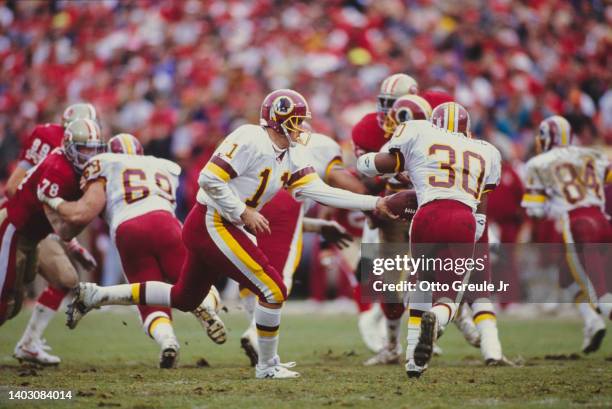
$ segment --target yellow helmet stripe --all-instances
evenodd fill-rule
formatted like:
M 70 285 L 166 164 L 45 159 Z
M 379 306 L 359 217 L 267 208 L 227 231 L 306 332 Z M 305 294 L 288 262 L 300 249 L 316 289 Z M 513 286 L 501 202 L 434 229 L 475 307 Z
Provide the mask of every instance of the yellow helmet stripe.
M 449 104 L 448 115 L 447 129 L 450 131 L 454 131 L 455 129 L 454 123 L 455 121 L 455 105 L 453 104 Z
M 127 154 L 131 155 L 134 154 L 134 150 L 131 142 L 132 142 L 130 138 L 127 135 L 123 134 L 121 136 L 121 141 L 122 143 L 125 147 L 127 151 Z
M 561 132 L 561 141 L 560 141 L 562 146 L 568 145 L 568 141 L 567 128 L 565 125 L 564 121 L 561 120 L 556 118 L 556 121 L 559 128 Z

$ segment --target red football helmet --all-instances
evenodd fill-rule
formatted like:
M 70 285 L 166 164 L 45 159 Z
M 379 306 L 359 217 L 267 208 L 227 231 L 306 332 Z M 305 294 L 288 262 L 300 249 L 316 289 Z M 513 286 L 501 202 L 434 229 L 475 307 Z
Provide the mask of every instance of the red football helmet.
M 567 146 L 571 144 L 572 140 L 572 131 L 569 122 L 563 117 L 558 115 L 554 115 L 543 120 L 540 124 L 539 129 L 539 133 L 536 137 L 536 142 L 542 151 L 547 151 L 556 146 Z
M 383 126 L 387 113 L 392 106 L 396 99 L 403 95 L 414 94 L 418 94 L 418 86 L 416 81 L 409 75 L 401 73 L 397 73 L 387 77 L 381 84 L 377 104 L 377 118 L 379 126 L 384 129 Z
M 383 126 L 384 131 L 388 134 L 392 134 L 400 123 L 412 120 L 429 120 L 431 116 L 431 108 L 428 102 L 423 98 L 417 95 L 405 95 L 396 100 L 388 112 Z
M 462 133 L 466 136 L 470 137 L 470 127 L 471 123 L 469 114 L 463 106 L 454 102 L 447 102 L 436 107 L 431 114 L 431 122 L 437 127 L 453 132 Z
M 108 143 L 108 148 L 110 152 L 114 153 L 136 155 L 144 155 L 144 150 L 142 145 L 136 137 L 130 134 L 126 133 L 119 133 L 111 138 Z
M 265 97 L 261 107 L 260 122 L 262 126 L 271 128 L 277 132 L 286 136 L 291 144 L 297 142 L 305 145 L 308 142 L 310 133 L 305 127 L 301 126 L 303 121 L 311 118 L 311 113 L 307 101 L 302 95 L 295 91 L 290 89 L 281 89 L 272 92 Z

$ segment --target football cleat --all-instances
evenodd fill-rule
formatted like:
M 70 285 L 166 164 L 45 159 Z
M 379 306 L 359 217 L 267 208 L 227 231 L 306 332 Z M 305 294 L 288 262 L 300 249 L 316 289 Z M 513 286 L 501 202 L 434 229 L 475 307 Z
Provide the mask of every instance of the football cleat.
M 384 346 L 384 334 L 386 333 L 385 324 L 382 311 L 379 304 L 374 304 L 370 309 L 359 314 L 358 323 L 358 327 L 363 341 L 370 350 L 375 353 L 379 352 Z
M 46 366 L 58 365 L 61 361 L 59 357 L 46 352 L 51 349 L 44 340 L 36 339 L 38 340 L 31 340 L 27 342 L 20 343 L 16 345 L 13 356 L 21 363 L 25 361 Z
M 467 342 L 472 346 L 476 348 L 480 347 L 480 334 L 470 314 L 470 309 L 464 304 L 462 304 L 456 317 L 453 321 L 456 326 L 460 331 Z
M 167 369 L 176 368 L 178 362 L 179 352 L 179 344 L 177 339 L 173 337 L 168 337 L 162 342 L 159 363 L 159 367 L 163 369 Z
M 432 357 L 433 353 L 433 346 L 437 338 L 438 328 L 437 318 L 433 312 L 424 312 L 421 319 L 421 325 L 419 339 L 414 351 L 414 361 L 417 366 L 425 367 Z
M 220 297 L 218 292 L 214 286 L 213 286 L 200 306 L 193 311 L 192 313 L 202 325 L 210 339 L 217 344 L 222 344 L 226 342 L 227 336 L 227 332 L 224 323 L 217 314 L 220 304 Z
M 606 327 L 605 322 L 598 314 L 591 319 L 585 322 L 583 330 L 584 338 L 582 348 L 582 352 L 586 354 L 592 353 L 596 351 L 600 348 L 601 344 L 606 333 Z
M 278 354 L 266 364 L 258 364 L 255 366 L 256 376 L 257 379 L 287 379 L 296 378 L 300 376 L 298 372 L 288 369 L 296 366 L 296 362 L 281 363 Z
M 427 365 L 422 366 L 418 366 L 413 359 L 410 359 L 407 363 L 406 361 L 405 367 L 408 378 L 419 378 L 422 374 L 422 373 L 426 371 L 427 367 Z
M 98 286 L 93 283 L 80 283 L 73 291 L 74 295 L 71 303 L 68 305 L 66 313 L 67 317 L 67 325 L 70 329 L 74 329 L 78 323 L 88 312 L 97 307 L 95 300 L 98 290 Z
M 401 344 L 396 344 L 395 346 L 391 345 L 387 345 L 376 354 L 364 362 L 364 366 L 384 365 L 391 364 L 398 364 L 400 361 L 400 356 L 402 352 Z
M 240 339 L 241 347 L 249 359 L 252 367 L 256 366 L 258 362 L 258 351 L 257 336 L 256 329 L 254 325 L 250 325 L 248 329 L 244 332 Z

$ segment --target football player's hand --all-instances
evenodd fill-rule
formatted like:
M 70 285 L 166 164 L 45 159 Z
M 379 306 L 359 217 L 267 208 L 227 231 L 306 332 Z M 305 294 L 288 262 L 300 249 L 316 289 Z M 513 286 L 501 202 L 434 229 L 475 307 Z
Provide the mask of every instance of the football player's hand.
M 54 210 L 57 211 L 59 205 L 63 203 L 65 201 L 61 198 L 57 197 L 49 197 L 44 191 L 44 189 L 37 189 L 37 196 L 40 202 L 41 202 L 47 205 Z
M 78 262 L 87 270 L 90 271 L 97 267 L 97 263 L 95 259 L 92 254 L 79 243 L 75 238 L 69 242 L 66 243 L 70 256 L 74 258 Z
M 336 245 L 340 249 L 348 247 L 350 242 L 354 241 L 353 240 L 352 236 L 347 232 L 345 228 L 335 221 L 328 220 L 324 220 L 322 223 L 320 233 L 326 242 Z
M 241 219 L 245 225 L 246 229 L 255 234 L 267 232 L 268 234 L 272 234 L 271 233 L 268 220 L 256 210 L 247 206 L 245 210 L 241 215 Z
M 385 217 L 392 220 L 397 219 L 398 219 L 399 216 L 392 213 L 387 205 L 387 201 L 389 196 L 385 197 L 382 197 L 377 200 L 376 204 L 375 215 Z

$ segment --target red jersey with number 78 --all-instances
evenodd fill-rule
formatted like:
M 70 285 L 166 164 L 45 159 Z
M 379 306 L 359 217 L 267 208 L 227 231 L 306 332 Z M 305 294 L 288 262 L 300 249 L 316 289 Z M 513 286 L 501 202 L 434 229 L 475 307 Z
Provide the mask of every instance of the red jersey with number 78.
M 43 209 L 43 204 L 39 201 L 37 193 L 39 189 L 48 197 L 60 197 L 68 201 L 78 200 L 82 194 L 79 185 L 79 175 L 74 169 L 72 164 L 61 149 L 55 149 L 43 160 L 29 170 L 19 186 L 14 196 L 8 200 L 4 206 L 8 212 L 8 219 L 15 227 L 20 234 L 31 240 L 40 241 L 53 231 Z

